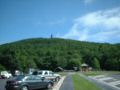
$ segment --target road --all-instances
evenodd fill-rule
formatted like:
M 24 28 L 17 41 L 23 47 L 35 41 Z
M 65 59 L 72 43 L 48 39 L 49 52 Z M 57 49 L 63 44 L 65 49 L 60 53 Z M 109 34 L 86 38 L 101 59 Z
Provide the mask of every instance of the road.
M 0 79 L 0 90 L 5 90 L 5 87 L 6 79 Z
M 74 90 L 73 86 L 72 77 L 71 75 L 68 75 L 63 82 L 63 83 L 60 88 L 59 90 Z

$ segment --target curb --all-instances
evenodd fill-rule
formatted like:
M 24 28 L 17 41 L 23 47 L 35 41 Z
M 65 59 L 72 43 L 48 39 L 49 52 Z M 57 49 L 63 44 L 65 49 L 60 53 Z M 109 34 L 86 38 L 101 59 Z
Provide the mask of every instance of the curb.
M 59 89 L 63 82 L 66 77 L 67 76 L 62 76 L 64 77 L 61 77 L 60 81 L 54 86 L 52 90 L 59 90 Z

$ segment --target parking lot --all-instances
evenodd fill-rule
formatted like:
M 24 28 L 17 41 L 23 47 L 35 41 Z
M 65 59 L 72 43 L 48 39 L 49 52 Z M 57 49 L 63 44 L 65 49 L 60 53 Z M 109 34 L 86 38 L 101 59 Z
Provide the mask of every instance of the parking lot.
M 12 86 L 14 89 L 16 85 L 16 82 L 17 82 L 17 86 L 18 86 L 18 88 L 24 88 L 26 86 L 26 84 L 28 85 L 29 84 L 29 89 L 49 88 L 48 89 L 44 89 L 44 90 L 48 90 L 49 89 L 49 90 L 51 90 L 51 87 L 53 89 L 55 88 L 55 90 L 58 90 L 58 86 L 57 86 L 59 81 L 60 81 L 61 75 L 58 74 L 48 70 L 42 70 L 40 71 L 38 70 L 38 71 L 34 71 L 34 72 L 32 72 L 33 75 L 30 74 L 30 75 L 19 75 L 15 77 L 7 77 L 8 74 L 4 73 L 5 75 L 3 75 L 5 77 L 4 79 L 2 78 L 0 79 L 0 90 L 5 90 L 6 81 L 9 80 L 9 82 L 7 82 L 7 88 L 11 90 L 10 88 L 12 88 L 10 86 Z M 22 83 L 18 84 L 18 81 Z M 5 78 L 10 78 L 10 80 L 9 79 L 5 79 Z M 12 80 L 14 78 L 14 81 Z M 6 75 L 6 77 L 5 76 Z M 52 86 L 52 85 L 54 85 Z M 11 80 L 12 80 L 12 81 Z M 27 87 L 26 87 L 27 88 Z M 57 88 L 57 89 L 56 88 Z M 43 89 L 42 90 L 43 90 Z
M 53 90 L 59 90 L 60 87 L 63 82 L 63 81 L 65 77 L 60 77 L 62 78 L 58 81 L 60 82 L 56 82 L 53 87 L 54 88 L 50 89 L 49 90 Z M 0 79 L 0 90 L 5 90 L 5 86 L 6 82 L 8 79 Z M 46 89 L 38 89 L 41 90 L 48 90 Z
M 99 86 L 105 89 L 106 90 L 120 90 L 120 74 L 116 74 L 114 75 L 107 76 L 103 75 L 94 76 L 90 77 L 92 76 L 88 77 L 94 82 L 98 85 L 96 86 Z
M 5 84 L 7 80 L 5 79 L 0 79 L 0 90 L 5 90 Z
M 8 79 L 0 79 L 0 90 L 5 90 L 5 84 L 7 80 Z M 42 90 L 44 89 L 40 89 L 38 90 Z M 45 89 L 43 90 L 47 90 L 49 89 Z
M 0 90 L 5 90 L 5 84 L 7 80 L 8 79 L 0 79 Z M 38 89 L 41 90 L 49 90 L 47 89 Z

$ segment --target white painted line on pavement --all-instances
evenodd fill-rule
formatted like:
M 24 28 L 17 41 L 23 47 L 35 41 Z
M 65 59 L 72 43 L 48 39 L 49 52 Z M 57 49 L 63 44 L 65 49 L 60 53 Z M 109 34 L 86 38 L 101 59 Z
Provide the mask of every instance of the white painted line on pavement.
M 117 81 L 109 83 L 109 84 L 113 85 L 117 85 L 120 84 L 120 80 L 118 81 Z
M 106 77 L 99 79 L 100 80 L 109 80 L 114 78 L 111 77 Z
M 96 75 L 98 76 L 94 76 L 94 78 L 102 78 L 106 76 L 104 75 Z
M 104 82 L 104 80 L 101 80 L 93 77 L 88 77 L 99 82 L 97 81 L 105 84 L 114 87 L 116 90 L 120 90 L 120 88 L 118 87 L 116 85 L 120 84 L 120 82 L 117 81 L 115 81 L 116 83 L 112 82 L 113 84 L 110 84 L 110 83 Z M 108 80 L 109 78 L 107 78 Z M 114 85 L 115 84 L 115 85 Z

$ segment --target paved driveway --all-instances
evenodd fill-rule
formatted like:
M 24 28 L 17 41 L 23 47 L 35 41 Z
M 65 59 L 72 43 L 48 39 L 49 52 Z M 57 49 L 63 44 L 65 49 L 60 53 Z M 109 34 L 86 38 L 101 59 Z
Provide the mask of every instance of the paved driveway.
M 0 90 L 5 90 L 5 86 L 6 80 L 4 79 L 0 79 Z
M 71 75 L 68 75 L 64 80 L 59 90 L 74 90 L 73 86 L 72 77 Z

